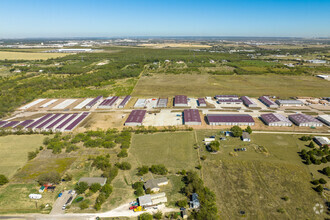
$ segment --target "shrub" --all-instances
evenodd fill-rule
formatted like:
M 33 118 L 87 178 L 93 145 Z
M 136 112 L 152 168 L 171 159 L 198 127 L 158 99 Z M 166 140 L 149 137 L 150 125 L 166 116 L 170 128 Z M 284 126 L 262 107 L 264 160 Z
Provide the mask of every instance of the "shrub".
M 87 183 L 85 182 L 80 182 L 76 184 L 75 189 L 79 195 L 80 194 L 81 194 L 85 192 L 89 187 Z
M 128 156 L 127 150 L 125 149 L 123 149 L 119 152 L 121 153 L 118 153 L 117 157 L 123 158 Z
M 64 177 L 63 179 L 66 181 L 71 181 L 72 179 L 72 175 L 67 173 Z
M 135 182 L 132 186 L 133 189 L 143 188 L 144 184 L 143 182 L 139 181 L 137 182 Z
M 53 172 L 52 170 L 52 172 L 41 174 L 38 178 L 38 180 L 37 180 L 40 185 L 42 185 L 46 183 L 51 183 L 56 184 L 60 183 L 61 179 L 61 177 L 59 173 L 57 172 Z
M 34 151 L 28 152 L 28 160 L 31 160 L 35 158 L 39 152 L 37 149 L 36 151 Z
M 250 126 L 249 126 L 244 130 L 250 134 L 252 133 L 252 130 Z
M 158 211 L 152 216 L 156 219 L 162 219 L 163 215 L 161 211 Z
M 308 165 L 312 164 L 311 160 L 308 158 L 306 161 L 307 166 Z
M 167 168 L 163 165 L 161 164 L 157 165 L 152 165 L 150 168 L 150 172 L 155 173 L 153 174 L 164 175 L 168 173 L 168 172 Z
M 322 171 L 325 175 L 330 176 L 330 167 L 326 167 L 322 169 Z
M 90 188 L 89 186 L 90 191 L 92 191 L 94 193 L 101 189 L 101 185 L 98 183 L 95 183 L 91 184 Z
M 327 157 L 322 157 L 321 162 L 323 163 L 327 163 L 328 162 L 326 158 Z
M 84 198 L 83 197 L 79 197 L 75 199 L 74 202 L 77 203 L 81 202 Z
M 287 196 L 285 196 L 281 198 L 282 200 L 287 201 L 289 200 L 289 197 Z
M 112 186 L 111 185 L 107 183 L 108 184 L 106 184 L 101 188 L 100 192 L 104 194 L 105 194 L 106 197 L 109 197 L 113 190 Z
M 321 193 L 323 191 L 323 187 L 321 185 L 317 185 L 319 186 L 315 187 L 315 191 Z
M 140 215 L 139 215 L 138 219 L 141 220 L 152 220 L 153 218 L 154 217 L 150 214 L 148 213 L 144 213 Z
M 97 157 L 93 159 L 93 161 L 92 166 L 93 166 L 104 171 L 106 169 L 110 167 L 111 167 L 110 161 L 109 157 L 105 156 L 97 156 Z
M 8 178 L 4 175 L 0 174 L 0 186 L 7 184 L 9 182 Z
M 143 167 L 138 167 L 137 170 L 138 170 L 137 175 L 139 176 L 143 176 L 143 175 L 148 173 L 149 171 L 149 167 L 147 166 L 141 166 Z
M 134 194 L 138 197 L 144 195 L 144 191 L 143 188 L 139 188 L 135 190 Z
M 302 136 L 300 139 L 300 140 L 305 141 L 307 141 L 312 140 L 312 136 Z
M 185 199 L 181 200 L 180 200 L 176 202 L 176 205 L 179 207 L 186 207 L 188 204 L 187 200 Z
M 90 203 L 90 200 L 87 199 L 83 201 L 79 204 L 80 209 L 83 210 L 88 208 Z
M 319 181 L 320 184 L 326 184 L 328 182 L 322 178 L 320 178 Z
M 219 141 L 213 141 L 209 144 L 208 148 L 209 146 L 209 150 L 212 152 L 216 152 L 219 151 L 220 147 L 220 145 Z
M 315 148 L 315 143 L 314 145 L 313 141 L 311 141 L 308 146 L 308 147 L 313 148 Z
M 119 169 L 124 170 L 130 170 L 131 168 L 131 164 L 127 162 L 123 162 L 121 163 L 116 163 L 116 165 Z
M 319 185 L 319 180 L 315 180 L 311 181 L 312 184 L 315 185 Z
M 202 161 L 206 160 L 207 157 L 204 155 L 202 157 L 201 155 L 201 160 L 204 160 Z

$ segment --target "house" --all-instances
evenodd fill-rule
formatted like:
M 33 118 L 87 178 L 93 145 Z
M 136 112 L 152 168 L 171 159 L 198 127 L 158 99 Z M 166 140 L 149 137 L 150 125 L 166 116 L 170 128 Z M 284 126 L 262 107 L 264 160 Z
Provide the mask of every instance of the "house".
M 161 178 L 155 179 L 151 179 L 145 182 L 144 185 L 145 190 L 149 189 L 153 192 L 158 192 L 160 190 L 160 186 L 167 185 L 168 183 L 168 179 L 165 177 Z
M 198 198 L 198 194 L 197 193 L 193 193 L 191 197 L 190 206 L 190 208 L 195 209 L 196 209 L 200 207 L 200 203 Z
M 85 182 L 90 186 L 95 183 L 99 183 L 102 187 L 103 186 L 106 184 L 107 178 L 99 177 L 83 177 L 79 179 L 78 183 L 83 182 Z
M 242 135 L 241 139 L 242 137 L 242 141 L 246 142 L 250 142 L 251 141 L 250 134 L 247 132 L 243 132 Z

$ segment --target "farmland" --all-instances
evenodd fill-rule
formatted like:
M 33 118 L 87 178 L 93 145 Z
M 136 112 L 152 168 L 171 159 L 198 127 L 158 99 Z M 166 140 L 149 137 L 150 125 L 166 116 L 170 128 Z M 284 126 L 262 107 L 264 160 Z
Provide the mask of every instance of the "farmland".
M 9 177 L 12 177 L 16 171 L 20 168 L 24 166 L 28 159 L 28 152 L 33 151 L 37 148 L 42 145 L 42 142 L 45 136 L 41 135 L 23 135 L 21 136 L 10 136 L 0 137 L 0 174 L 3 174 Z
M 158 74 L 160 75 L 147 76 L 141 77 L 132 93 L 135 96 L 147 96 L 151 97 L 158 96 L 171 96 L 179 94 L 183 94 L 197 97 L 200 96 L 211 96 L 217 94 L 229 94 L 246 95 L 254 97 L 267 94 L 275 95 L 284 98 L 296 96 L 311 96 L 318 97 L 327 96 L 330 82 L 310 76 L 284 76 L 271 74 L 261 75 L 228 75 L 217 76 L 200 74 L 202 75 L 180 75 L 180 76 L 168 74 L 168 75 Z
M 52 58 L 57 58 L 66 56 L 69 54 L 61 53 L 52 53 L 30 52 L 3 51 L 0 51 L 0 60 L 41 60 L 46 60 Z
M 299 135 L 286 135 L 252 134 L 252 143 L 245 143 L 238 139 L 229 137 L 227 141 L 221 141 L 220 153 L 216 154 L 210 154 L 206 152 L 202 146 L 201 150 L 201 154 L 206 155 L 208 159 L 203 163 L 203 177 L 207 186 L 214 190 L 217 196 L 217 202 L 221 217 L 225 219 L 232 219 L 241 217 L 239 211 L 244 211 L 249 219 L 279 219 L 283 218 L 318 219 L 313 210 L 314 205 L 318 203 L 322 204 L 322 200 L 312 188 L 309 182 L 311 179 L 309 167 L 303 164 L 297 153 L 302 148 L 304 148 L 304 143 L 298 140 Z M 198 131 L 198 140 L 200 144 L 205 135 L 214 135 L 216 132 L 206 131 Z M 233 149 L 239 147 L 247 147 L 247 152 L 234 152 Z M 289 201 L 284 201 L 282 197 L 288 197 Z

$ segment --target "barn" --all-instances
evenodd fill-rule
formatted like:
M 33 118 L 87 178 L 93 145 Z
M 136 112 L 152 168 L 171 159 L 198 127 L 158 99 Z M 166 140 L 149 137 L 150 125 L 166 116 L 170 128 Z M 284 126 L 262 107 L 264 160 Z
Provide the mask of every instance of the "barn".
M 183 113 L 184 120 L 184 124 L 187 125 L 201 125 L 201 120 L 199 112 L 197 109 L 185 109 Z
M 126 120 L 124 124 L 126 126 L 141 126 L 143 121 L 146 114 L 146 110 L 132 110 L 132 111 Z
M 187 96 L 181 95 L 176 95 L 174 99 L 174 106 L 177 107 L 187 107 L 188 105 L 188 100 Z

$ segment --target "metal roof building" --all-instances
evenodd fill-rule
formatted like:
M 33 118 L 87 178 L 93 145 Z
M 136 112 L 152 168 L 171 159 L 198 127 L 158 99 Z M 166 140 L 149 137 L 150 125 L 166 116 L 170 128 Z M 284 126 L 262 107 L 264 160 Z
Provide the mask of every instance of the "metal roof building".
M 140 206 L 149 206 L 156 205 L 161 203 L 165 203 L 167 202 L 167 198 L 165 193 L 163 192 L 164 193 L 152 194 L 147 194 L 143 196 L 138 197 L 138 201 Z
M 216 94 L 215 99 L 238 99 L 240 98 L 236 95 L 217 95 Z
M 330 141 L 327 137 L 315 136 L 313 139 L 318 145 L 322 147 L 322 146 L 327 145 L 329 145 L 330 143 Z
M 253 119 L 250 115 L 244 114 L 208 114 L 207 116 L 207 120 L 210 125 L 254 125 L 255 123 Z
M 206 107 L 206 105 L 207 107 L 206 102 L 204 98 L 198 98 L 198 106 L 202 107 Z
M 146 114 L 146 110 L 132 110 L 132 111 L 126 120 L 124 125 L 127 126 L 141 126 L 143 121 Z
M 237 105 L 242 104 L 242 100 L 238 99 L 219 99 L 217 100 L 218 104 L 231 105 Z
M 135 104 L 134 107 L 135 108 L 144 108 L 146 105 L 146 99 L 138 99 Z
M 174 106 L 177 107 L 184 107 L 188 106 L 188 101 L 187 96 L 181 95 L 176 95 L 174 99 Z
M 131 98 L 131 96 L 129 95 L 127 96 L 126 96 L 118 106 L 118 108 L 124 108 L 124 107 L 128 102 Z
M 159 98 L 156 105 L 157 108 L 166 108 L 168 103 L 168 99 L 166 98 Z
M 321 121 L 325 124 L 329 126 L 330 126 L 330 115 L 320 115 L 316 118 Z
M 95 98 L 91 101 L 85 106 L 86 109 L 90 109 L 91 108 L 98 103 L 99 103 L 103 100 L 103 96 L 99 96 Z
M 302 101 L 298 100 L 277 100 L 274 102 L 280 106 L 304 106 L 304 103 Z
M 271 108 L 278 108 L 278 105 L 274 102 L 267 96 L 262 96 L 258 98 L 260 99 L 259 100 L 268 107 Z
M 323 125 L 322 123 L 313 117 L 309 115 L 303 114 L 292 114 L 294 115 L 290 115 L 289 118 L 292 122 L 298 126 L 313 127 L 319 127 Z
M 257 107 L 257 105 L 250 97 L 246 96 L 242 96 L 241 99 L 243 101 L 244 105 L 246 105 L 248 107 Z
M 114 97 L 109 97 L 103 100 L 99 106 L 97 108 L 109 109 L 113 107 L 118 100 L 120 98 L 117 96 L 112 96 Z
M 197 109 L 185 109 L 183 113 L 184 119 L 184 124 L 187 125 L 201 125 L 201 120 L 199 112 Z
M 282 115 L 277 113 L 270 113 L 268 114 L 262 114 L 260 117 L 261 119 L 266 125 L 271 126 L 292 126 L 292 122 L 289 119 Z

